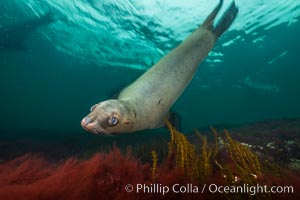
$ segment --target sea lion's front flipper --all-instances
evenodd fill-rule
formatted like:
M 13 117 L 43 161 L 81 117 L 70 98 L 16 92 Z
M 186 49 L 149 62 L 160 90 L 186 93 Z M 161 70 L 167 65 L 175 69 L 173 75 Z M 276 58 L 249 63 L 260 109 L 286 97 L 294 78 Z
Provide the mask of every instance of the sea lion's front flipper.
M 168 120 L 170 123 L 176 130 L 181 131 L 181 118 L 179 114 L 173 111 L 170 111 L 168 116 Z

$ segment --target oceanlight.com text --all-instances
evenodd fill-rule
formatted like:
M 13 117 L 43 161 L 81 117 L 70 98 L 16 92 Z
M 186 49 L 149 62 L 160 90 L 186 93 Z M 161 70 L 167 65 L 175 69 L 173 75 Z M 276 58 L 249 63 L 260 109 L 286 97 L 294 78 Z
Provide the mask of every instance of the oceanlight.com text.
M 208 192 L 213 194 L 217 193 L 222 194 L 247 194 L 251 195 L 262 194 L 291 194 L 295 192 L 293 186 L 270 186 L 257 184 L 255 185 L 244 184 L 240 185 L 231 185 L 227 186 L 214 184 L 205 184 L 201 186 L 197 185 L 189 184 L 184 185 L 176 184 L 169 186 L 160 184 L 137 184 L 136 185 L 128 184 L 124 187 L 126 192 L 131 192 L 149 194 L 160 194 L 164 195 L 168 193 L 189 193 L 194 194 Z

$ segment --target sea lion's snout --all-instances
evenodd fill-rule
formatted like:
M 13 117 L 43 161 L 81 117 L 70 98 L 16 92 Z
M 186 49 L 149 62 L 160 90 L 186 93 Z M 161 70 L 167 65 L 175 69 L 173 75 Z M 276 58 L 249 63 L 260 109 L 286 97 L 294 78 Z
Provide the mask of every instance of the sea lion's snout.
M 100 127 L 97 121 L 97 119 L 89 116 L 88 116 L 84 118 L 83 118 L 81 122 L 81 124 L 82 128 L 86 130 L 88 132 L 95 134 L 101 134 L 108 135 L 108 134 L 105 130 Z
M 112 135 L 109 132 L 101 127 L 96 117 L 95 118 L 91 116 L 86 116 L 88 117 L 83 118 L 81 122 L 81 124 L 82 128 L 88 132 L 99 135 Z
M 93 121 L 92 120 L 90 117 L 86 117 L 84 118 L 83 118 L 81 122 L 81 126 L 84 128 Z
M 82 128 L 89 132 L 93 132 L 92 129 L 95 124 L 94 119 L 88 116 L 84 118 L 83 118 L 81 122 L 81 124 Z

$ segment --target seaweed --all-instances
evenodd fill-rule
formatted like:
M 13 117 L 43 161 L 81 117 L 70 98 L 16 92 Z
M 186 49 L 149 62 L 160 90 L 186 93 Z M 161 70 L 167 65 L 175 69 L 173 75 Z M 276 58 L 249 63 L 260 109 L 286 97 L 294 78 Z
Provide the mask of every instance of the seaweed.
M 255 199 L 282 198 L 282 195 L 270 194 L 258 194 L 254 196 L 248 193 L 238 194 L 229 194 L 221 193 L 212 195 L 207 190 L 203 193 L 198 192 L 180 193 L 169 192 L 163 196 L 155 191 L 148 192 L 135 190 L 134 185 L 143 184 L 149 188 L 157 186 L 171 186 L 175 184 L 188 187 L 192 184 L 202 187 L 206 184 L 214 183 L 218 185 L 237 186 L 247 185 L 254 186 L 258 184 L 271 186 L 276 185 L 294 185 L 294 191 L 300 188 L 299 171 L 289 171 L 277 164 L 263 158 L 253 152 L 250 147 L 234 139 L 226 129 L 223 135 L 219 134 L 215 128 L 209 127 L 213 137 L 212 141 L 197 130 L 195 132 L 198 139 L 198 143 L 191 143 L 187 136 L 175 129 L 168 121 L 167 123 L 170 133 L 167 156 L 161 160 L 161 155 L 167 152 L 160 146 L 156 149 L 148 150 L 154 146 L 139 147 L 143 153 L 132 152 L 138 150 L 129 146 L 123 153 L 116 145 L 108 151 L 98 152 L 91 156 L 80 159 L 71 157 L 64 161 L 56 162 L 51 162 L 40 155 L 30 154 L 8 161 L 0 163 L 0 199 L 76 199 L 134 199 L 138 198 L 145 199 L 193 199 L 201 197 L 208 199 Z M 129 192 L 124 189 L 130 183 L 133 187 L 133 191 Z M 285 194 L 294 199 L 299 198 L 299 194 Z M 144 155 L 143 159 L 150 158 L 144 162 L 138 155 Z
M 154 149 L 151 153 L 152 157 L 152 162 L 153 160 L 152 167 L 152 179 L 153 183 L 155 183 L 156 177 L 157 163 L 158 159 L 157 161 L 157 154 L 155 150 Z

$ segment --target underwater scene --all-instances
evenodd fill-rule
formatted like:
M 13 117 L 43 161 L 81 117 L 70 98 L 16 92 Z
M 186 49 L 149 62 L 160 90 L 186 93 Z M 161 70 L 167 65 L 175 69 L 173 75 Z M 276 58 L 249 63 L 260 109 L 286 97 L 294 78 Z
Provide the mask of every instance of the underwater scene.
M 300 73 L 300 0 L 183 0 L 0 0 L 0 196 L 0 200 L 75 199 L 81 200 L 106 199 L 300 199 Z

